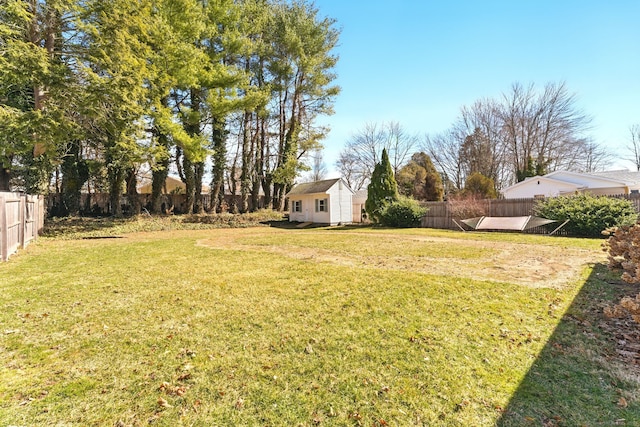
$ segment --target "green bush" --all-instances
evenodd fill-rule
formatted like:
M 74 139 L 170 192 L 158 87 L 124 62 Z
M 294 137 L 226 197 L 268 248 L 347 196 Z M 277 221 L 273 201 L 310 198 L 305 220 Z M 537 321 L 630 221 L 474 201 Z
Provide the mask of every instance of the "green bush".
M 606 228 L 624 226 L 634 224 L 638 219 L 638 214 L 630 201 L 625 199 L 589 195 L 591 194 L 580 194 L 573 196 L 564 196 L 544 199 L 537 204 L 535 208 L 536 215 L 561 222 L 570 220 L 564 228 L 569 234 L 578 236 L 593 237 L 600 236 Z
M 427 212 L 427 208 L 421 207 L 419 203 L 416 200 L 404 197 L 402 197 L 398 200 L 393 202 L 382 209 L 380 213 L 380 223 L 385 226 L 394 227 L 400 227 L 404 228 L 411 227 L 416 227 L 420 225 L 421 219 Z

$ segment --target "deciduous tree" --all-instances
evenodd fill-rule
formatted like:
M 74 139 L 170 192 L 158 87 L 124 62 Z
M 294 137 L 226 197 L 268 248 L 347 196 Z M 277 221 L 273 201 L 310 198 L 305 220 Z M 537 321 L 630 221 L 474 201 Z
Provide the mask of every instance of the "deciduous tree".
M 627 147 L 627 151 L 632 156 L 628 159 L 633 162 L 635 167 L 637 171 L 640 171 L 640 124 L 635 124 L 629 127 L 629 144 Z
M 388 153 L 392 169 L 396 174 L 407 161 L 418 145 L 418 137 L 410 134 L 397 122 L 380 123 L 368 123 L 348 140 L 344 148 L 339 155 L 336 165 L 342 176 L 344 176 L 351 188 L 358 190 L 364 187 L 369 181 L 376 164 L 380 161 L 379 154 L 384 150 Z

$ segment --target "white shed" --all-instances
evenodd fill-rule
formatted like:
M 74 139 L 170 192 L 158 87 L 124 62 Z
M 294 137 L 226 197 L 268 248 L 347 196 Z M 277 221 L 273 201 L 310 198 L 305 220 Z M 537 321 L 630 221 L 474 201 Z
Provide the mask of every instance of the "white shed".
M 353 209 L 352 200 L 354 193 L 349 187 L 344 180 L 340 178 L 325 180 L 299 184 L 293 187 L 287 195 L 289 202 L 289 221 L 294 222 L 308 222 L 333 225 L 342 224 L 347 224 L 353 222 Z
M 365 209 L 365 204 L 368 197 L 368 189 L 361 190 L 355 191 L 352 202 L 353 204 L 353 223 L 361 223 L 366 221 L 366 216 L 364 215 Z

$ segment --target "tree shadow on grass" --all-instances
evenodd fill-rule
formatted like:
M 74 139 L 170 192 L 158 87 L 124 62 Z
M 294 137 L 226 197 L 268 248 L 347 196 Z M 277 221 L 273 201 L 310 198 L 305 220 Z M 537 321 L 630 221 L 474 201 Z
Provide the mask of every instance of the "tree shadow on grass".
M 85 233 L 100 232 L 108 232 L 117 226 L 132 220 L 129 218 L 100 217 L 57 217 L 47 219 L 42 235 L 46 237 L 57 237 L 75 235 L 81 235 Z
M 602 264 L 597 264 L 588 278 L 515 393 L 497 423 L 497 427 L 530 426 L 558 427 L 563 426 L 640 426 L 640 387 L 638 380 L 640 372 L 637 362 L 638 353 L 621 351 L 620 346 L 628 345 L 628 340 L 636 340 L 636 344 L 640 343 L 639 327 L 628 320 L 613 320 L 604 318 L 602 308 L 624 295 L 634 294 L 628 285 L 624 284 Z M 630 326 L 625 333 L 624 325 Z

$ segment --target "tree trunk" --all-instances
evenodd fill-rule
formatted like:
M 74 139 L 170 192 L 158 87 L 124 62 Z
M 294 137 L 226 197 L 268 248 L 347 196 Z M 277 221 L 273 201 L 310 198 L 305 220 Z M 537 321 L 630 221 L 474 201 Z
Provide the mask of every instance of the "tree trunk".
M 271 174 L 266 174 L 262 181 L 262 188 L 264 195 L 264 200 L 263 204 L 265 208 L 269 209 L 274 209 L 273 203 L 272 190 L 272 179 Z
M 205 167 L 203 162 L 199 162 L 194 164 L 194 212 L 198 214 L 204 213 L 204 207 L 202 195 L 202 181 L 204 174 L 204 169 Z
M 88 171 L 80 156 L 80 144 L 76 141 L 71 141 L 68 146 L 67 154 L 63 157 L 61 166 L 62 172 L 62 183 L 61 187 L 62 197 L 62 209 L 61 213 L 64 215 L 76 216 L 80 213 L 81 191 L 82 187 L 88 178 Z
M 182 213 L 187 214 L 193 213 L 195 201 L 195 175 L 194 166 L 192 162 L 188 159 L 186 155 L 183 155 L 182 168 L 184 176 L 183 181 L 185 184 L 185 190 L 186 194 L 185 205 Z
M 224 127 L 226 123 L 221 119 L 214 116 L 212 125 L 213 159 L 213 175 L 211 185 L 211 195 L 210 208 L 211 212 L 219 212 L 223 201 L 224 185 L 224 172 L 226 165 L 226 137 L 227 133 Z
M 168 175 L 169 159 L 167 157 L 166 163 L 164 160 L 158 169 L 152 171 L 152 182 L 151 205 L 151 211 L 156 214 L 160 213 L 164 213 L 161 208 L 163 201 L 163 196 L 165 185 L 166 180 Z
M 251 131 L 250 127 L 251 121 L 251 113 L 247 111 L 244 115 L 242 141 L 242 159 L 241 164 L 240 189 L 241 193 L 240 212 L 244 213 L 248 211 L 248 203 L 250 187 L 250 172 L 249 174 L 251 158 L 250 157 L 250 135 Z
M 170 144 L 168 136 L 157 129 L 156 130 L 158 138 L 158 145 L 165 151 L 156 163 L 156 168 L 152 170 L 151 207 L 151 212 L 155 214 L 162 213 L 163 195 L 168 174 L 170 161 L 169 150 Z M 168 99 L 164 96 L 161 100 L 162 107 L 167 109 L 168 103 Z
M 141 204 L 138 192 L 137 191 L 137 176 L 135 168 L 131 168 L 127 171 L 126 182 L 126 192 L 128 201 L 131 208 L 130 213 L 134 215 L 139 215 L 141 212 Z
M 122 216 L 122 208 L 120 204 L 120 200 L 124 178 L 124 174 L 122 170 L 118 166 L 114 165 L 110 168 L 108 173 L 109 187 L 109 199 L 111 208 L 110 212 L 113 216 L 120 217 Z
M 7 167 L 2 164 L 0 164 L 0 191 L 9 192 L 10 190 L 11 168 Z

